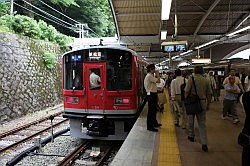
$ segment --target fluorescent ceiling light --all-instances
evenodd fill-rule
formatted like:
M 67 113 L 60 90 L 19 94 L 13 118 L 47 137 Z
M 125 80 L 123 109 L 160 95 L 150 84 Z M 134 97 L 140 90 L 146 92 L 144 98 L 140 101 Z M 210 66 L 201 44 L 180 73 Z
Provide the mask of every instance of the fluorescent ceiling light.
M 220 40 L 217 39 L 213 40 L 209 42 L 196 47 L 195 48 L 195 49 L 199 49 L 214 43 L 219 41 Z
M 227 36 L 229 37 L 244 31 L 250 29 L 250 26 L 246 26 L 248 27 L 245 27 L 236 31 L 233 32 L 226 35 Z
M 188 51 L 181 53 L 180 56 L 187 54 L 192 52 L 194 50 L 188 50 Z
M 178 55 L 171 58 L 173 60 L 180 57 Z
M 166 40 L 167 36 L 167 31 L 161 31 L 161 40 Z
M 168 20 L 169 18 L 170 11 L 172 0 L 162 0 L 162 4 L 161 15 L 161 20 Z

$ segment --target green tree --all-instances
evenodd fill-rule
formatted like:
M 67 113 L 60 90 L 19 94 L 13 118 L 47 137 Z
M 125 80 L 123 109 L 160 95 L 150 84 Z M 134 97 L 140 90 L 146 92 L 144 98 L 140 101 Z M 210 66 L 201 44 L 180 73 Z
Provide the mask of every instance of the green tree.
M 10 3 L 8 2 L 0 2 L 0 18 L 2 16 L 10 13 Z
M 115 28 L 111 11 L 108 0 L 41 0 L 43 1 L 37 0 L 31 0 L 32 4 L 51 14 L 69 23 L 69 24 L 61 23 L 65 25 L 62 26 L 36 15 L 33 17 L 37 20 L 41 19 L 49 24 L 54 26 L 57 30 L 64 34 L 77 37 L 79 33 L 73 32 L 75 31 L 68 29 L 74 27 L 71 27 L 77 23 L 67 18 L 51 9 L 41 2 L 43 2 L 47 4 L 57 10 L 76 20 L 80 23 L 86 23 L 94 31 L 100 36 L 114 36 L 115 32 Z M 24 11 L 16 6 L 18 13 Z M 96 36 L 95 34 L 90 32 L 89 34 L 92 36 Z M 17 2 L 21 4 L 24 1 Z M 66 25 L 68 28 L 65 28 Z

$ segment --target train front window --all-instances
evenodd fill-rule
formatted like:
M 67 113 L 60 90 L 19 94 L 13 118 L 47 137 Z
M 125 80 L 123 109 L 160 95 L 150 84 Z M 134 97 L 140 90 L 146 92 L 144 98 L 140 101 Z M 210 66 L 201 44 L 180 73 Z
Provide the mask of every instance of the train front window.
M 111 49 L 107 50 L 107 90 L 111 91 L 114 90 L 132 90 L 132 55 L 130 52 L 121 50 L 114 50 Z
M 64 73 L 65 77 L 64 84 L 64 89 L 69 90 L 82 90 L 83 88 L 83 56 L 82 58 L 83 54 L 80 52 L 75 52 L 64 56 Z

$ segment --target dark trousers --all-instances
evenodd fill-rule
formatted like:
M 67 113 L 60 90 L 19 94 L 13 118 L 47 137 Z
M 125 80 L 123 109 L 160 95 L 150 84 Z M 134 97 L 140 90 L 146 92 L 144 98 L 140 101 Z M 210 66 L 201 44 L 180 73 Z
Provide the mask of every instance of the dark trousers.
M 147 129 L 152 128 L 154 128 L 158 123 L 156 119 L 157 107 L 157 93 L 150 93 L 150 95 L 147 95 L 148 103 L 148 107 L 147 122 Z
M 243 148 L 242 155 L 242 166 L 250 166 L 250 157 L 249 159 L 250 155 L 250 149 L 248 146 L 247 148 Z

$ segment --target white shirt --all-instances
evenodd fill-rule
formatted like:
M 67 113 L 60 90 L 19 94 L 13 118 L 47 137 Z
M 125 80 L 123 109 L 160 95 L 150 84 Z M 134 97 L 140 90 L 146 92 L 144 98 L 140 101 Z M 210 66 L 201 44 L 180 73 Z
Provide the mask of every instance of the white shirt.
M 207 77 L 206 77 L 213 89 L 213 90 L 216 89 L 216 84 L 215 80 L 213 76 L 208 75 Z
M 171 86 L 171 98 L 172 98 L 176 97 L 174 96 L 178 94 L 179 96 L 181 93 L 181 86 L 184 82 L 184 77 L 180 76 L 178 76 L 173 80 L 172 80 L 171 84 L 170 88 Z M 185 80 L 186 84 L 188 80 L 186 78 Z
M 161 77 L 160 79 L 160 83 L 156 83 L 156 86 L 159 88 L 163 88 L 165 84 L 165 82 Z
M 156 93 L 157 91 L 156 81 L 159 80 L 152 75 L 154 74 L 148 73 L 147 74 L 144 80 L 144 86 L 148 96 L 149 94 L 150 96 L 150 92 Z
M 250 77 L 247 76 L 244 81 L 244 84 L 247 84 L 246 91 L 250 91 L 250 79 L 247 79 Z
M 99 87 L 100 86 L 99 83 L 101 82 L 100 77 L 93 72 L 90 74 L 90 86 L 93 87 Z

